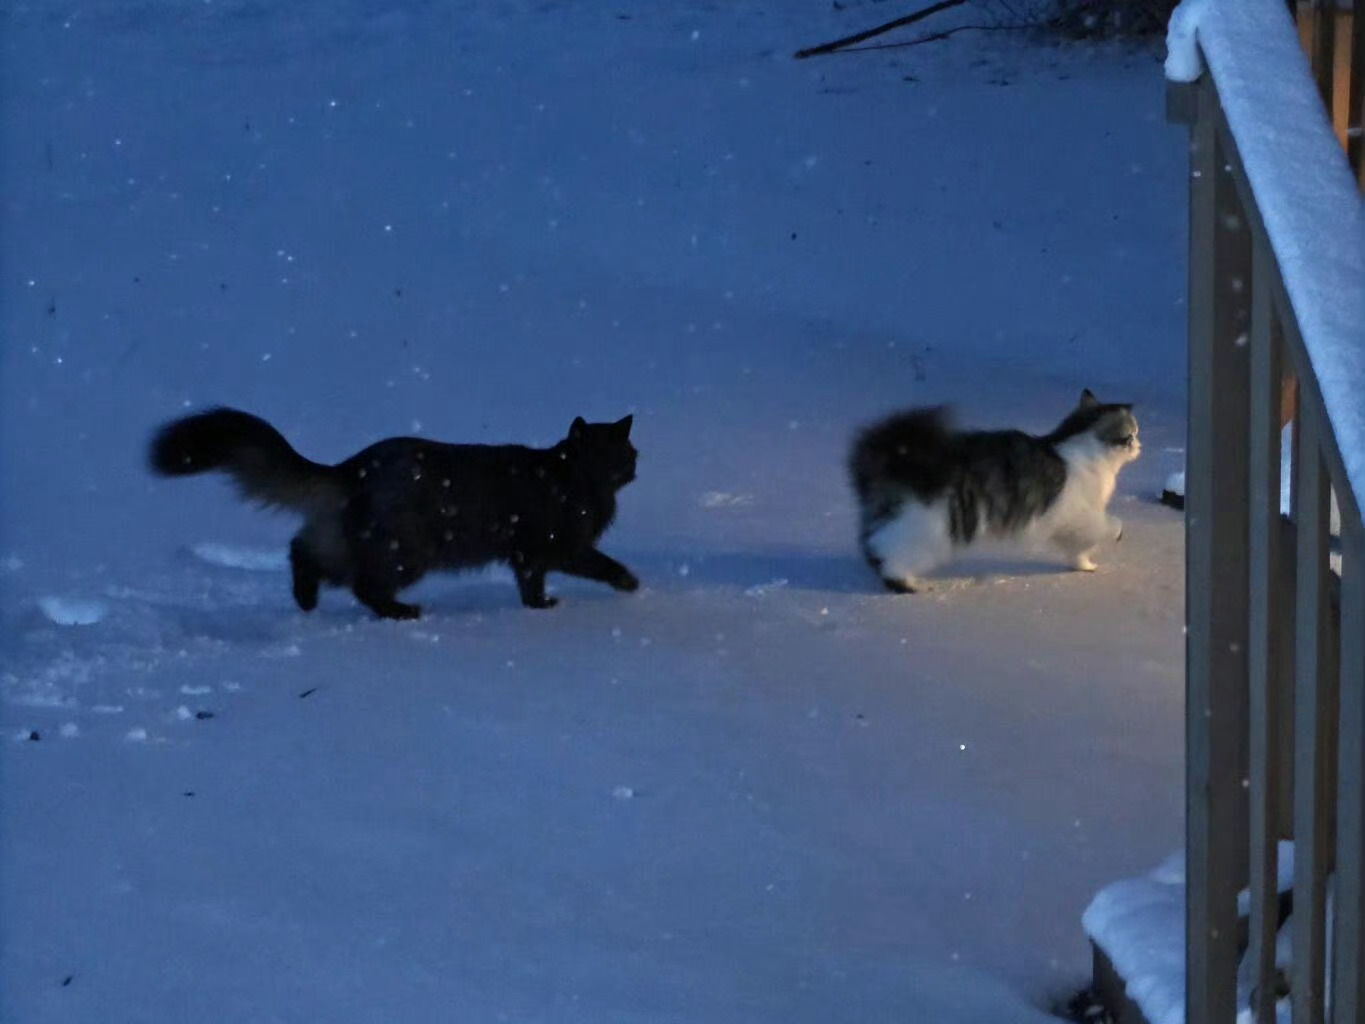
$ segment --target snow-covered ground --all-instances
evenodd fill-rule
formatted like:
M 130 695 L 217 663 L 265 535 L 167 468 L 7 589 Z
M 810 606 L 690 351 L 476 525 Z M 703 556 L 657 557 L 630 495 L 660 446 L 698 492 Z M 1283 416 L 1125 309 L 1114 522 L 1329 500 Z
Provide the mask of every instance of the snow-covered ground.
M 9 1021 L 821 1021 L 1027 1022 L 1089 971 L 1080 913 L 1099 887 L 1156 863 L 1181 842 L 1181 520 L 1152 499 L 1183 456 L 1184 138 L 1165 124 L 1158 52 L 1050 48 L 1002 35 L 794 62 L 792 50 L 893 17 L 884 3 L 787 0 L 604 5 L 587 0 L 122 2 L 9 4 L 0 11 L 0 332 L 0 717 L 0 1020 Z M 340 591 L 309 617 L 293 608 L 282 558 L 291 523 L 236 504 L 220 481 L 153 481 L 142 467 L 148 430 L 183 409 L 224 402 L 268 416 L 309 456 L 333 461 L 386 434 L 549 443 L 579 414 L 602 420 L 635 411 L 641 471 L 604 546 L 643 578 L 638 595 L 560 579 L 556 611 L 524 612 L 505 574 L 430 579 L 412 592 L 429 610 L 420 623 L 376 622 Z M 1054 559 L 981 558 L 951 567 L 931 595 L 883 595 L 856 556 L 842 454 L 855 426 L 896 405 L 954 399 L 971 423 L 1050 428 L 1084 387 L 1139 406 L 1146 454 L 1119 481 L 1126 535 L 1092 576 L 1060 572 Z

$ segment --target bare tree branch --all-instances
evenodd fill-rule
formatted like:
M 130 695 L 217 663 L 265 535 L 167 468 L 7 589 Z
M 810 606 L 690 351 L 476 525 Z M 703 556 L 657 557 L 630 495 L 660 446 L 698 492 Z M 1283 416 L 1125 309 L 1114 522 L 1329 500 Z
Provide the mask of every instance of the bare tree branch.
M 870 29 L 826 43 L 797 51 L 794 56 L 797 60 L 813 56 L 830 53 L 855 44 L 902 26 L 914 23 L 947 9 L 962 5 L 967 0 L 939 0 L 941 1 L 921 10 Z
M 1029 27 L 1004 24 L 969 24 L 952 27 L 905 41 L 873 44 L 845 49 L 837 52 L 844 54 L 855 54 L 864 52 L 906 48 L 943 40 L 963 31 L 1025 31 Z

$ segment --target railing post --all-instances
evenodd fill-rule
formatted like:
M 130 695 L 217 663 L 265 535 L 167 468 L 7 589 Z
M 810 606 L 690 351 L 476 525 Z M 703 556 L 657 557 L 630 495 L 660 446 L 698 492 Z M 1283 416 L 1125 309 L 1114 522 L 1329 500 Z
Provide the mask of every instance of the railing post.
M 1251 277 L 1250 236 L 1221 136 L 1222 113 L 1209 75 L 1199 81 L 1191 150 L 1189 409 L 1186 510 L 1187 953 L 1186 1021 L 1190 1024 L 1229 1024 L 1234 1019 L 1238 945 L 1236 896 L 1248 876 L 1247 799 L 1242 786 L 1247 759 L 1248 535 L 1248 313 Z
M 1250 909 L 1248 961 L 1253 964 L 1251 1009 L 1255 1021 L 1274 1021 L 1276 935 L 1278 927 L 1278 837 L 1281 832 L 1280 768 L 1281 760 L 1280 700 L 1287 682 L 1282 676 L 1282 630 L 1286 605 L 1281 522 L 1281 466 L 1282 342 L 1274 311 L 1273 276 L 1277 273 L 1271 253 L 1258 243 L 1253 256 L 1251 343 L 1250 458 L 1250 576 L 1249 665 L 1250 735 L 1249 755 Z
M 1342 506 L 1341 513 L 1343 550 L 1340 615 L 1340 734 L 1335 929 L 1333 955 L 1333 1024 L 1365 1024 L 1365 913 L 1365 687 L 1365 531 L 1358 511 Z
M 1321 448 L 1322 427 L 1309 409 L 1301 405 L 1297 427 L 1296 492 L 1297 536 L 1295 734 L 1295 841 L 1292 990 L 1293 1019 L 1298 1024 L 1319 1024 L 1323 1020 L 1325 973 L 1325 893 L 1332 814 L 1327 805 L 1334 766 L 1329 765 L 1331 722 L 1335 712 L 1328 666 L 1333 659 L 1328 649 L 1330 606 L 1327 559 L 1330 494 Z

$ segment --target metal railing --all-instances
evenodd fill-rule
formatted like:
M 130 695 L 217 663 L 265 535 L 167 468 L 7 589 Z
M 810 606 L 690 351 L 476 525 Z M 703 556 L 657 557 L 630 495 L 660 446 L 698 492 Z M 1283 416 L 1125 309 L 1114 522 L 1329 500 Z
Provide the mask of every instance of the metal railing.
M 1274 1022 L 1278 981 L 1287 980 L 1295 1024 L 1365 1024 L 1365 835 L 1365 535 L 1359 494 L 1342 453 L 1365 451 L 1365 436 L 1344 436 L 1324 396 L 1314 357 L 1325 349 L 1293 302 L 1260 197 L 1249 178 L 1220 94 L 1215 67 L 1194 83 L 1170 86 L 1171 115 L 1191 128 L 1189 431 L 1186 484 L 1187 718 L 1186 1024 L 1233 1024 L 1237 1010 L 1237 970 L 1244 956 L 1251 965 L 1250 1007 L 1255 1021 Z M 1276 936 L 1290 902 L 1278 893 L 1277 841 L 1293 838 L 1292 963 L 1286 979 L 1276 979 Z M 1352 61 L 1346 90 L 1348 141 L 1359 179 L 1362 61 Z M 1281 513 L 1282 424 L 1286 415 L 1294 422 L 1292 509 Z M 1329 511 L 1334 496 L 1340 511 L 1340 575 L 1331 569 Z M 1310 53 L 1335 57 L 1321 16 L 1306 35 Z M 1300 253 L 1320 246 L 1365 244 L 1355 237 L 1298 239 Z M 1318 83 L 1331 107 L 1331 63 Z M 1249 890 L 1249 916 L 1238 916 L 1238 892 Z M 1351 52 L 1360 55 L 1365 32 L 1353 30 Z M 1331 302 L 1330 280 L 1323 280 L 1319 298 Z M 1354 394 L 1365 405 L 1365 378 Z M 1358 340 L 1365 351 L 1365 319 Z

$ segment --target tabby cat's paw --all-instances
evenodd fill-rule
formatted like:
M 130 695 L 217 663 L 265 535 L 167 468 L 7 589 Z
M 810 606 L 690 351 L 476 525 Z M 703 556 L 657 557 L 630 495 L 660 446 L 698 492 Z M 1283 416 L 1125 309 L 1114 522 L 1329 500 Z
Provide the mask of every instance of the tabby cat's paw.
M 880 576 L 881 580 L 886 590 L 892 593 L 901 594 L 912 594 L 917 592 L 921 587 L 908 579 Z
M 1116 517 L 1109 517 L 1109 525 L 1114 542 L 1118 542 L 1122 541 L 1124 534 L 1124 526 L 1122 520 Z
M 1088 554 L 1083 554 L 1076 557 L 1073 562 L 1073 566 L 1076 570 L 1089 573 L 1097 571 L 1097 566 Z

